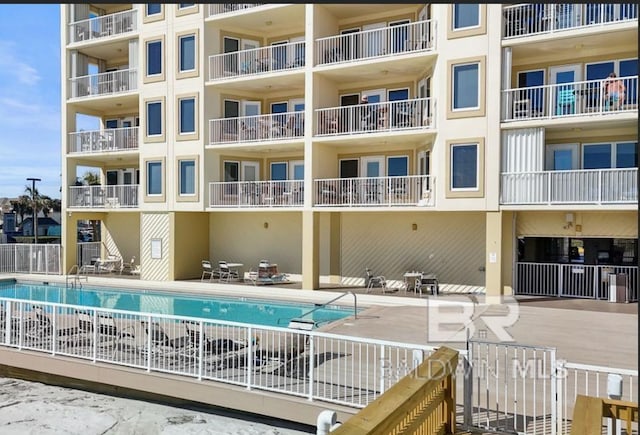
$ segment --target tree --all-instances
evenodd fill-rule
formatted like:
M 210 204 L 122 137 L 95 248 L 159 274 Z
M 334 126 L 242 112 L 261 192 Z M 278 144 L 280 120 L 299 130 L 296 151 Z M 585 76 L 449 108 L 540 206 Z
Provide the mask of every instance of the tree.
M 99 174 L 95 173 L 96 172 L 86 171 L 82 177 L 82 180 L 88 185 L 100 185 L 100 178 Z
M 25 186 L 25 192 L 29 198 L 29 210 L 34 218 L 36 219 L 39 211 L 43 210 L 46 217 L 48 214 L 48 208 L 45 212 L 46 206 L 46 199 L 44 199 L 49 197 L 41 196 L 37 188 L 33 189 L 29 186 Z
M 31 206 L 31 198 L 26 195 L 21 195 L 16 200 L 12 200 L 11 203 L 13 209 L 16 214 L 20 217 L 19 224 L 23 222 L 25 214 L 30 214 L 32 209 Z

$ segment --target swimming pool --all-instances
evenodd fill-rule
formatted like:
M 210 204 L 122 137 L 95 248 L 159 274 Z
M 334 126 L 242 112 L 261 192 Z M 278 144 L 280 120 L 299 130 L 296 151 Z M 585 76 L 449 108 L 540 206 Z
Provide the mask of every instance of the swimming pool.
M 0 297 L 33 301 L 58 303 L 91 307 L 115 309 L 136 312 L 144 312 L 230 321 L 268 326 L 287 326 L 292 319 L 302 318 L 313 321 L 317 325 L 327 323 L 353 315 L 353 309 L 336 306 L 319 307 L 313 304 L 307 304 L 242 298 L 220 297 L 208 297 L 197 295 L 157 292 L 146 290 L 133 290 L 98 287 L 68 288 L 60 285 L 11 281 L 0 282 Z

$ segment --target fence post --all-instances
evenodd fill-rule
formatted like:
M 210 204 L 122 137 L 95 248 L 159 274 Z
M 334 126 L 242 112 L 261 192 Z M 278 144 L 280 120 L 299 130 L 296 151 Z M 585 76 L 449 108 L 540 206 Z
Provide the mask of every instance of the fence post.
M 558 432 L 557 419 L 558 411 L 557 407 L 558 399 L 558 385 L 557 385 L 559 377 L 558 374 L 556 356 L 556 350 L 552 349 L 550 352 L 551 365 L 552 371 L 551 394 L 551 435 L 556 435 Z
M 555 402 L 555 412 L 552 411 L 552 428 L 553 430 L 552 435 L 563 433 L 563 423 L 564 417 L 563 413 L 564 395 L 564 377 L 563 372 L 565 374 L 564 361 L 557 361 L 556 359 L 554 372 L 555 380 L 555 396 L 552 390 L 552 398 Z M 555 360 L 555 351 L 553 354 Z
M 253 329 L 250 325 L 247 329 L 246 343 L 248 344 L 249 348 L 247 366 L 247 390 L 251 390 L 252 381 L 252 375 L 254 362 L 257 348 L 258 344 L 256 338 L 256 344 L 255 342 L 256 349 L 254 349 L 254 342 L 252 338 L 253 333 L 252 332 Z M 204 335 L 201 334 L 200 342 L 202 343 Z
M 462 359 L 464 377 L 463 398 L 463 420 L 464 428 L 470 428 L 472 424 L 472 408 L 473 386 L 473 358 L 472 347 L 469 341 L 469 330 L 467 330 L 467 341 L 466 345 L 467 349 L 467 354 Z
M 310 357 L 309 366 L 309 387 L 308 400 L 311 401 L 313 400 L 314 392 L 314 388 L 313 388 L 315 380 L 313 374 L 314 374 L 315 358 L 315 339 L 314 341 L 315 336 L 309 332 L 309 353 Z
M 558 270 L 558 296 L 562 296 L 563 294 L 563 269 L 562 265 L 555 265 L 555 266 Z

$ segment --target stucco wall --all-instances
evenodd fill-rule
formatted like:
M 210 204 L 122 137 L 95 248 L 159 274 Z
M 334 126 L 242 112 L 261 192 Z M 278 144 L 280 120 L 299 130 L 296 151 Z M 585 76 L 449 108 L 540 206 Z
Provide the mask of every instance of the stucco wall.
M 517 212 L 517 236 L 574 237 L 603 237 L 638 238 L 637 212 L 585 212 L 559 211 L 557 212 Z M 574 218 L 574 224 L 567 228 L 566 213 L 572 213 Z M 576 225 L 582 225 L 581 232 L 576 231 Z

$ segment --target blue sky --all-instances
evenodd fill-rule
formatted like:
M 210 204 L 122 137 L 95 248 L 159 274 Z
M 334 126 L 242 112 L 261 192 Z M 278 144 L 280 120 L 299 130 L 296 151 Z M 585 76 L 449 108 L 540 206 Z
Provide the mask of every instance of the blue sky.
M 26 185 L 31 185 L 25 178 L 34 177 L 43 179 L 35 185 L 40 193 L 55 198 L 60 198 L 61 173 L 60 76 L 60 6 L 55 4 L 0 5 L 0 197 L 16 197 L 24 193 Z

